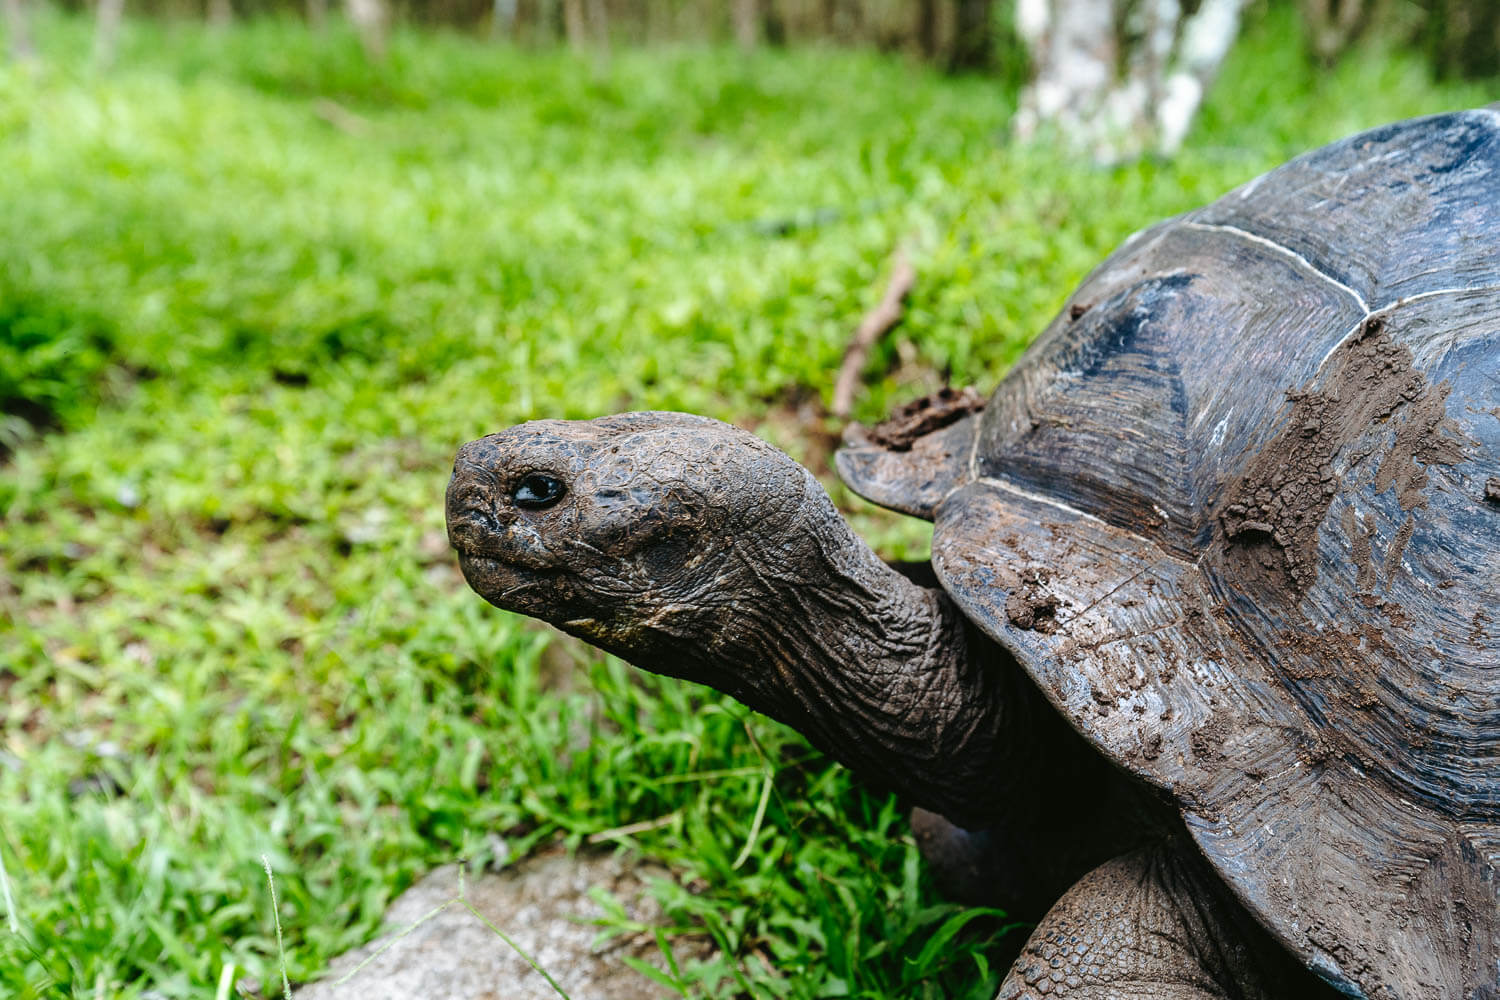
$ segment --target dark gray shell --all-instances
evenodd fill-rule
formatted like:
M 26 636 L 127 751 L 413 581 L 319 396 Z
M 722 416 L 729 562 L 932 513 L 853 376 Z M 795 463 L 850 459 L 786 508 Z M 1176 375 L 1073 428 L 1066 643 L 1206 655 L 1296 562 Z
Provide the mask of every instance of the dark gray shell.
M 1355 997 L 1495 997 L 1500 978 L 1500 420 L 1500 113 L 1482 110 L 1412 120 L 1363 133 L 1297 159 L 1203 208 L 1135 235 L 1082 284 L 1063 311 L 999 386 L 986 408 L 897 450 L 854 435 L 838 461 L 851 487 L 878 503 L 936 519 L 932 561 L 944 585 L 980 628 L 1014 652 L 1073 724 L 1123 766 L 1175 795 L 1198 846 L 1263 923 L 1325 978 Z

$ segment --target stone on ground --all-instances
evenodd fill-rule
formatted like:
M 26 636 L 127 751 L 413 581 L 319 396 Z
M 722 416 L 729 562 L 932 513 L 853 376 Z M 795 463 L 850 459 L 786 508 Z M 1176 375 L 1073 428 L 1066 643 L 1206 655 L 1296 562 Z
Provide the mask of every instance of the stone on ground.
M 604 912 L 588 894 L 593 887 L 605 888 L 621 902 L 632 920 L 656 924 L 660 909 L 645 894 L 645 878 L 668 873 L 615 856 L 569 856 L 559 853 L 529 859 L 502 871 L 465 876 L 466 900 L 537 962 L 573 1000 L 657 1000 L 669 993 L 623 963 L 624 956 L 635 956 L 659 968 L 665 966 L 651 934 L 622 934 L 594 947 L 601 929 L 589 922 Z M 299 1000 L 555 1000 L 559 995 L 521 956 L 459 902 L 460 872 L 456 865 L 433 870 L 399 898 L 386 914 L 386 932 L 371 944 L 336 958 L 321 980 L 296 992 Z M 344 982 L 338 981 L 378 951 L 379 955 Z M 676 959 L 685 962 L 693 946 L 680 944 Z M 424 916 L 447 903 L 439 914 L 419 924 Z

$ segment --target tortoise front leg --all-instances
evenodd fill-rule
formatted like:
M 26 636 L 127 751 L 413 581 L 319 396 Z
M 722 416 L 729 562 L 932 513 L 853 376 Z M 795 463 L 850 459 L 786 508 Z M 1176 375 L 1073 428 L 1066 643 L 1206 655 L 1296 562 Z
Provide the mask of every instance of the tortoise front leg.
M 1075 884 L 1042 919 L 1002 984 L 997 1000 L 1040 1000 L 1045 997 L 1072 1000 L 1261 1000 L 1337 996 L 1267 935 L 1190 849 L 1174 841 L 1125 854 L 1094 869 Z

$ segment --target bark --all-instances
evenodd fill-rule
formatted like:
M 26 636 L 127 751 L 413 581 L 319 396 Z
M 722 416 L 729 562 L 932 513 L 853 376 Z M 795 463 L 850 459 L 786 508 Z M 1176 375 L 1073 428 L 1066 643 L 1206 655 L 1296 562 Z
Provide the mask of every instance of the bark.
M 931 60 L 936 58 L 938 42 L 938 21 L 937 0 L 917 0 L 916 10 L 915 36 L 918 49 L 924 58 Z
M 991 25 L 992 21 L 992 0 L 958 0 L 953 43 L 949 56 L 948 67 L 951 72 L 984 68 L 989 63 L 993 44 Z
M 3 0 L 12 56 L 17 61 L 23 63 L 35 62 L 36 52 L 31 36 L 25 9 L 21 0 Z
M 1309 47 L 1317 60 L 1325 66 L 1331 66 L 1373 19 L 1377 0 L 1302 0 L 1301 7 L 1308 34 Z
M 1018 0 L 1016 29 L 1033 53 L 1033 79 L 1024 92 L 1012 126 L 1019 139 L 1032 140 L 1047 125 L 1081 143 L 1092 124 L 1102 113 L 1104 100 L 1112 84 L 1118 56 L 1118 40 L 1114 31 L 1115 13 L 1113 0 Z
M 496 38 L 507 37 L 512 37 L 515 31 L 518 14 L 518 0 L 494 0 L 493 4 L 491 30 L 492 36 Z
M 590 32 L 600 51 L 604 52 L 608 50 L 610 37 L 608 10 L 604 0 L 587 0 L 587 9 Z
M 1171 155 L 1180 146 L 1238 31 L 1240 12 L 1247 0 L 1205 0 L 1185 20 L 1179 0 L 1146 0 L 1124 11 L 1120 0 L 1021 0 L 1017 9 L 1017 31 L 1032 47 L 1035 71 L 1012 125 L 1018 137 L 1026 140 L 1050 130 L 1069 145 L 1087 150 L 1100 162 L 1113 162 L 1151 152 Z
M 123 12 L 124 0 L 99 0 L 96 13 L 96 27 L 93 53 L 95 64 L 102 69 L 113 63 L 117 49 L 118 36 Z
M 742 49 L 752 49 L 760 42 L 760 28 L 761 16 L 759 0 L 734 0 L 733 11 L 733 25 L 736 41 Z
M 1158 151 L 1174 154 L 1184 139 L 1238 32 L 1241 12 L 1247 0 L 1204 0 L 1200 7 L 1183 25 L 1177 55 L 1155 109 Z
M 576 52 L 583 52 L 587 46 L 587 29 L 583 4 L 583 0 L 562 0 L 563 17 L 565 34 L 569 47 Z
M 346 13 L 357 32 L 368 56 L 376 60 L 381 60 L 385 57 L 389 16 L 384 0 L 345 0 Z
M 787 29 L 785 17 L 776 0 L 766 0 L 766 4 L 763 23 L 765 40 L 769 45 L 778 46 L 785 45 L 787 40 Z
M 1493 0 L 1433 0 L 1425 27 L 1435 69 L 1441 78 L 1460 77 L 1480 79 L 1500 71 L 1500 5 Z

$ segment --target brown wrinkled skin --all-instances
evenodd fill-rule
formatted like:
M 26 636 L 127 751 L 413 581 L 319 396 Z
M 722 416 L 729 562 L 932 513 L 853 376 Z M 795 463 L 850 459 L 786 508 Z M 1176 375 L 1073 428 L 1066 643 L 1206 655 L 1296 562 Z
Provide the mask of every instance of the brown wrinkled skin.
M 1140 996 L 1287 996 L 1288 983 L 1317 988 L 1220 888 L 1194 856 L 1174 811 L 1091 749 L 1062 719 L 1010 656 L 967 624 L 922 568 L 900 572 L 885 564 L 847 528 L 814 477 L 746 431 L 685 414 L 637 413 L 583 422 L 539 421 L 471 442 L 459 452 L 447 498 L 448 531 L 470 585 L 496 606 L 536 616 L 652 671 L 711 685 L 796 728 L 869 781 L 896 790 L 916 805 L 915 831 L 940 883 L 961 899 L 1004 905 L 1019 916 L 1039 917 L 1077 880 L 1093 871 L 1042 924 L 1006 985 L 1010 996 L 1063 995 L 1069 981 L 1026 984 L 1029 956 L 1045 954 L 1060 919 L 1085 936 L 1106 929 L 1124 964 L 1080 964 L 1076 996 L 1112 996 L 1111 970 L 1127 968 Z M 514 499 L 520 481 L 538 471 L 563 483 L 563 496 L 546 508 L 528 509 Z M 1091 916 L 1076 907 L 1112 906 L 1106 925 L 1081 927 Z M 1140 991 L 1180 982 L 1208 984 L 1198 993 Z M 1155 947 L 1163 927 L 1183 935 L 1180 948 Z M 1142 858 L 1155 859 L 1133 884 L 1121 875 Z

